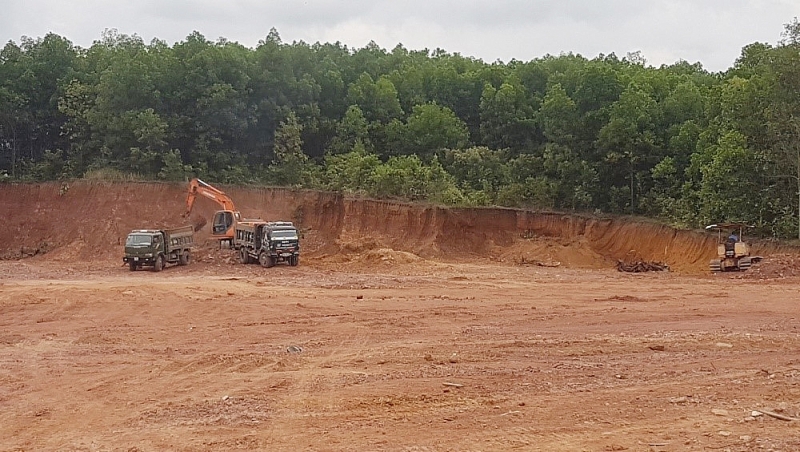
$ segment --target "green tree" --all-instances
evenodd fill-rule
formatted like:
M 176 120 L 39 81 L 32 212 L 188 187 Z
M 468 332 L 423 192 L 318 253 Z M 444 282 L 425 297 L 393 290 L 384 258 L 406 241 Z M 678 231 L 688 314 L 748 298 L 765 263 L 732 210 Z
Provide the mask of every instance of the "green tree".
M 444 153 L 444 168 L 454 177 L 457 184 L 467 198 L 472 199 L 474 204 L 485 205 L 494 203 L 498 193 L 502 188 L 509 183 L 511 176 L 504 151 L 495 151 L 485 147 L 472 147 L 464 150 L 451 149 Z
M 372 175 L 371 186 L 371 195 L 381 198 L 402 198 L 412 200 L 421 200 L 425 199 L 448 203 L 456 203 L 463 199 L 450 175 L 443 168 L 438 159 L 434 158 L 430 165 L 425 165 L 416 155 L 391 157 L 386 163 L 376 168 Z
M 343 154 L 329 154 L 325 156 L 324 175 L 325 187 L 332 190 L 364 194 L 372 192 L 372 185 L 376 169 L 380 166 L 381 162 L 377 155 L 368 153 L 361 142 L 356 142 L 351 151 Z
M 189 179 L 192 174 L 193 170 L 192 166 L 184 164 L 179 150 L 173 149 L 164 153 L 162 157 L 163 165 L 158 174 L 159 179 L 171 181 L 185 181 Z
M 405 124 L 396 120 L 392 122 L 387 130 L 389 144 L 395 154 L 415 154 L 427 160 L 436 152 L 446 149 L 456 149 L 464 147 L 467 143 L 469 138 L 469 133 L 465 124 L 449 109 L 434 103 L 414 106 L 411 114 Z
M 566 146 L 575 146 L 575 133 L 578 126 L 580 118 L 576 103 L 570 98 L 560 84 L 554 84 L 548 89 L 538 113 L 538 118 L 545 137 L 549 142 Z
M 716 143 L 709 147 L 701 154 L 696 155 L 693 164 L 699 166 L 702 180 L 699 192 L 700 201 L 699 221 L 706 224 L 718 221 L 742 221 L 757 224 L 761 223 L 760 213 L 763 207 L 760 184 L 758 182 L 758 171 L 762 164 L 757 155 L 747 148 L 746 137 L 738 132 L 729 131 L 723 134 Z
M 594 201 L 594 195 L 597 191 L 599 178 L 597 172 L 589 163 L 585 161 L 571 148 L 553 143 L 546 145 L 542 155 L 542 163 L 543 169 L 542 176 L 546 177 L 551 198 L 554 207 L 577 209 L 585 209 L 591 207 Z
M 337 125 L 336 130 L 336 134 L 328 148 L 328 152 L 334 154 L 338 154 L 351 152 L 358 143 L 368 152 L 372 150 L 372 146 L 369 134 L 369 125 L 360 108 L 356 105 L 351 105 L 347 110 L 344 117 Z
M 621 187 L 620 178 L 625 173 L 628 184 L 628 201 L 610 198 L 612 208 L 634 212 L 637 208 L 637 189 L 643 181 L 641 179 L 648 169 L 647 165 L 650 159 L 658 157 L 657 150 L 658 145 L 654 128 L 655 119 L 658 112 L 657 103 L 643 90 L 632 84 L 620 97 L 611 110 L 609 122 L 601 129 L 598 138 L 598 147 L 605 151 L 606 168 L 605 181 L 612 187 Z
M 301 135 L 302 127 L 298 122 L 296 115 L 290 113 L 284 122 L 283 120 L 275 135 L 274 158 L 270 168 L 272 181 L 280 185 L 298 186 L 311 183 L 313 172 L 308 157 L 303 153 Z
M 349 89 L 347 98 L 350 105 L 357 105 L 362 111 L 364 115 L 369 122 L 374 122 L 387 123 L 393 119 L 397 119 L 403 114 L 398 97 L 397 90 L 392 82 L 385 76 L 381 77 L 376 81 L 368 74 L 364 73 Z
M 485 86 L 481 99 L 480 110 L 482 143 L 490 148 L 499 149 L 507 148 L 519 151 L 527 147 L 533 139 L 536 131 L 535 108 L 530 102 L 524 87 L 518 81 L 509 80 L 496 89 L 490 83 Z
M 770 156 L 774 163 L 774 172 L 777 176 L 794 181 L 794 189 L 798 197 L 796 207 L 798 239 L 800 239 L 800 23 L 797 18 L 785 26 L 784 37 L 779 47 L 774 50 L 774 64 L 776 73 L 775 88 L 771 104 L 766 110 L 766 115 L 768 119 L 768 132 L 772 139 L 773 144 L 770 150 Z

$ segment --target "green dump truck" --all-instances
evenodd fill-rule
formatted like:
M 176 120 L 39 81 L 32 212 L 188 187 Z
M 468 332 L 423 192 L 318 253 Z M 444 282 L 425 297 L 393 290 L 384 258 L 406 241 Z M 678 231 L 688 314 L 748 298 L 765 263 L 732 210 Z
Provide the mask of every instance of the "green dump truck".
M 298 231 L 292 222 L 280 221 L 273 222 L 255 221 L 239 222 L 235 227 L 234 247 L 239 253 L 240 262 L 245 264 L 257 262 L 264 267 L 272 267 L 280 262 L 285 262 L 292 266 L 299 265 L 300 249 Z
M 150 266 L 156 272 L 160 271 L 168 264 L 187 265 L 190 261 L 190 250 L 193 244 L 194 229 L 191 225 L 177 228 L 160 230 L 150 229 L 132 230 L 127 237 L 125 245 L 125 254 L 122 261 L 133 271 L 145 266 Z

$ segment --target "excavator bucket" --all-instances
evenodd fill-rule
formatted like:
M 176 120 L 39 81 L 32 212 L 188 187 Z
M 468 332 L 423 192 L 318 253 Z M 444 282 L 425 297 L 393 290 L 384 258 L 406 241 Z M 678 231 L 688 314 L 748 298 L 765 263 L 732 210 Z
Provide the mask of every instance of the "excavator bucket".
M 196 216 L 198 217 L 192 217 L 191 220 L 191 224 L 193 225 L 194 229 L 195 232 L 199 231 L 207 224 L 207 220 L 206 218 L 201 216 Z

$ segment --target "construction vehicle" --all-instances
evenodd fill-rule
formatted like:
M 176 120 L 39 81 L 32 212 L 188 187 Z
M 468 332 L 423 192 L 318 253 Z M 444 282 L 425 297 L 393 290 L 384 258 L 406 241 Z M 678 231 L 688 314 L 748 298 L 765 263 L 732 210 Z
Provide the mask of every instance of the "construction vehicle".
M 214 201 L 222 207 L 222 210 L 216 211 L 213 216 L 211 237 L 220 241 L 220 247 L 224 242 L 230 248 L 233 243 L 235 225 L 242 220 L 240 212 L 236 209 L 232 199 L 222 191 L 199 179 L 195 178 L 190 182 L 187 196 L 185 217 L 189 216 L 193 208 L 197 195 L 201 195 Z
M 282 221 L 271 222 L 257 221 L 247 221 L 238 223 L 235 227 L 235 234 L 234 247 L 239 253 L 239 259 L 241 263 L 246 264 L 258 262 L 265 268 L 271 267 L 280 262 L 285 262 L 292 266 L 297 266 L 299 262 L 300 250 L 298 231 L 292 222 Z
M 168 264 L 188 265 L 190 261 L 190 250 L 193 244 L 193 237 L 194 229 L 191 225 L 177 228 L 160 230 L 154 229 L 140 229 L 131 231 L 127 237 L 125 245 L 125 254 L 122 261 L 129 266 L 130 271 L 134 271 L 144 266 L 151 266 L 153 271 L 159 272 Z
M 706 226 L 706 231 L 716 231 L 718 235 L 717 258 L 710 261 L 709 267 L 712 272 L 744 271 L 750 268 L 752 264 L 761 260 L 760 256 L 751 256 L 750 246 L 743 239 L 744 230 L 753 227 L 743 223 L 720 223 Z

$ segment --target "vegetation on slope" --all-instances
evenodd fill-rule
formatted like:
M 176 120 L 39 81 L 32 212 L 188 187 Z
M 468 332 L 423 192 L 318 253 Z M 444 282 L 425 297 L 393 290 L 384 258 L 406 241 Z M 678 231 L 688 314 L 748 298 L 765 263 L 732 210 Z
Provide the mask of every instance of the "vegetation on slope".
M 636 54 L 621 58 L 612 54 L 590 59 L 572 53 L 527 61 L 488 62 L 442 51 L 411 51 L 400 45 L 389 51 L 372 44 L 357 50 L 338 44 L 283 43 L 275 29 L 253 49 L 222 39 L 214 43 L 196 32 L 172 46 L 110 31 L 88 49 L 79 48 L 58 35 L 7 43 L 0 53 L 0 180 L 54 180 L 117 174 L 145 179 L 184 180 L 197 175 L 214 183 L 283 185 L 361 193 L 380 198 L 423 199 L 451 205 L 493 205 L 585 210 L 646 215 L 691 228 L 711 221 L 736 220 L 754 223 L 762 234 L 783 237 L 799 236 L 800 224 L 800 22 L 792 20 L 778 45 L 756 43 L 746 46 L 730 70 L 711 74 L 699 64 L 679 63 L 654 68 Z

